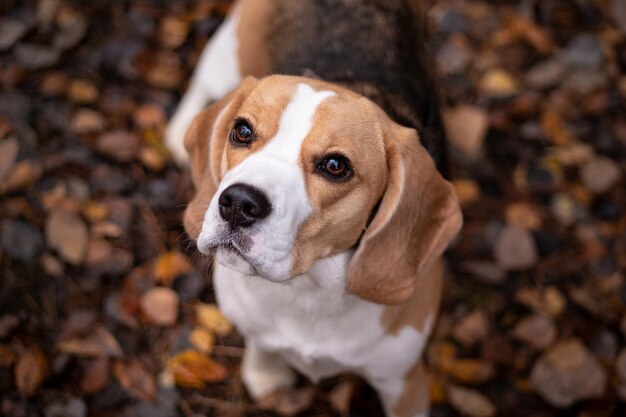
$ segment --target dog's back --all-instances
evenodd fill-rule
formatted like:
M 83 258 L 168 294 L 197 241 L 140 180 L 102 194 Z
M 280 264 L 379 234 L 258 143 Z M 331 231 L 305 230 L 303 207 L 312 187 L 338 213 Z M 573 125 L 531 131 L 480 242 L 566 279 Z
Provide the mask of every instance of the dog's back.
M 248 51 L 241 59 L 246 62 L 252 75 L 260 76 L 269 74 L 308 75 L 342 85 L 371 99 L 380 106 L 399 124 L 417 129 L 424 145 L 441 170 L 444 166 L 444 136 L 439 112 L 433 72 L 425 49 L 426 33 L 424 14 L 417 0 L 244 0 L 241 6 L 243 15 L 242 28 L 261 36 L 245 36 L 240 47 Z

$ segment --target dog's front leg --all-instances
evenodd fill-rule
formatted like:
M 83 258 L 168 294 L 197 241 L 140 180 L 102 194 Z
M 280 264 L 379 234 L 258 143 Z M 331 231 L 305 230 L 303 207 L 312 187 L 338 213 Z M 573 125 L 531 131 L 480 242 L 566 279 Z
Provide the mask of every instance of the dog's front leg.
M 242 362 L 242 379 L 250 395 L 257 400 L 265 396 L 282 388 L 292 387 L 296 380 L 296 374 L 289 366 L 279 354 L 264 351 L 251 343 L 247 342 Z
M 428 378 L 420 359 L 405 375 L 398 375 L 374 378 L 367 378 L 369 383 L 375 388 L 378 393 L 387 417 L 425 417 L 429 415 L 429 405 L 430 407 Z

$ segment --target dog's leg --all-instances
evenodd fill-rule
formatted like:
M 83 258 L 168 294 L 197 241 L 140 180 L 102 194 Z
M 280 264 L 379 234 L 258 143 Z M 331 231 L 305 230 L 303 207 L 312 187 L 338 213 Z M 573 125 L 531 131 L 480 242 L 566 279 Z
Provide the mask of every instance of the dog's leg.
M 296 377 L 295 373 L 279 355 L 267 352 L 262 350 L 250 343 L 247 343 L 242 362 L 242 379 L 250 395 L 257 400 L 279 389 L 292 386 L 296 382 Z
M 184 136 L 194 116 L 204 108 L 210 101 L 217 100 L 236 87 L 241 81 L 241 76 L 237 53 L 238 43 L 236 30 L 238 18 L 236 5 L 234 11 L 228 16 L 203 50 L 197 66 L 190 81 L 189 86 L 173 116 L 169 123 L 166 134 L 166 145 L 176 162 L 181 165 L 187 165 L 189 158 L 184 147 Z
M 427 417 L 429 414 L 429 391 L 428 378 L 420 359 L 404 376 L 382 378 L 368 379 L 371 385 L 377 390 L 385 411 L 387 417 Z

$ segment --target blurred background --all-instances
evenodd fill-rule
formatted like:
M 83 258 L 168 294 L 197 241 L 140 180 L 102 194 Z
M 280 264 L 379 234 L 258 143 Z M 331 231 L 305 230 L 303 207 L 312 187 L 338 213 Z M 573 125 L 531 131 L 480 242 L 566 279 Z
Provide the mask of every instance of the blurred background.
M 375 416 L 381 414 L 374 392 L 354 377 L 339 377 L 313 387 L 303 379 L 296 389 L 254 404 L 246 395 L 238 375 L 243 342 L 215 307 L 207 260 L 198 256 L 181 228 L 181 214 L 192 192 L 188 173 L 174 166 L 161 142 L 165 127 L 203 47 L 230 8 L 230 2 L 218 0 L 153 1 L 3 0 L 0 4 L 0 415 L 61 417 L 112 416 L 154 417 L 247 416 Z M 441 316 L 427 353 L 434 416 L 605 416 L 626 414 L 626 286 L 626 0 L 446 1 L 428 2 L 431 41 L 429 49 L 437 68 L 450 146 L 453 181 L 464 208 L 465 226 L 448 255 L 450 271 Z

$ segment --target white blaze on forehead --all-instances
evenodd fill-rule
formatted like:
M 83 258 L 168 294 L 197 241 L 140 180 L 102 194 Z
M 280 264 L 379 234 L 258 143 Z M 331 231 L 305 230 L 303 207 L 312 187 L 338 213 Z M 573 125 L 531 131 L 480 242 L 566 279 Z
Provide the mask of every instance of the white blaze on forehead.
M 331 91 L 323 91 L 317 92 L 308 85 L 301 82 L 298 86 L 294 95 L 282 114 L 277 134 L 276 134 L 261 152 L 290 162 L 297 163 L 298 157 L 302 143 L 311 130 L 313 117 L 319 104 L 325 99 L 336 94 Z

